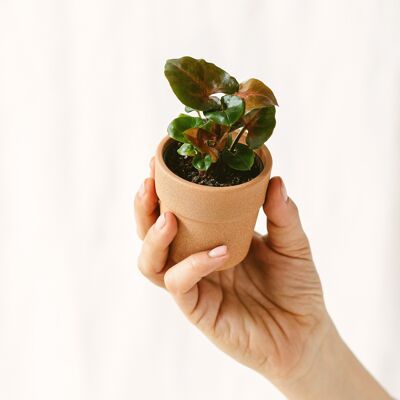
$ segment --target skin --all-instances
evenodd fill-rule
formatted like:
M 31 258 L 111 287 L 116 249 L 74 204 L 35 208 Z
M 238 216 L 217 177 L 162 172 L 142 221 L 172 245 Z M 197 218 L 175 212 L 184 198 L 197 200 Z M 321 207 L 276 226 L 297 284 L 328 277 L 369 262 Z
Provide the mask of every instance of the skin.
M 145 180 L 135 198 L 135 215 L 138 233 L 143 242 L 138 264 L 140 271 L 150 280 L 168 291 L 187 318 L 223 351 L 238 361 L 261 374 L 281 390 L 290 399 L 298 400 L 329 399 L 353 399 L 375 400 L 391 398 L 357 360 L 340 337 L 325 307 L 320 279 L 314 264 L 308 240 L 302 228 L 296 205 L 287 195 L 282 179 L 277 177 L 271 179 L 263 208 L 267 218 L 267 235 L 261 235 L 255 232 L 249 252 L 244 261 L 232 269 L 217 271 L 229 257 L 229 249 L 223 246 L 193 255 L 175 265 L 168 259 L 168 248 L 177 232 L 178 226 L 175 216 L 169 212 L 159 215 L 159 202 L 155 191 L 154 174 L 154 160 L 150 164 L 150 177 Z

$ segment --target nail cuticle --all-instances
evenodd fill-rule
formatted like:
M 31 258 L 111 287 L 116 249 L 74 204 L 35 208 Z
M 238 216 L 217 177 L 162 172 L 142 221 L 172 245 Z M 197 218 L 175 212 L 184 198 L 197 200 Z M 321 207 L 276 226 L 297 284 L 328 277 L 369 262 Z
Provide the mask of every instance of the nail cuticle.
M 143 182 L 140 187 L 139 190 L 139 196 L 141 196 L 141 197 L 145 195 L 146 191 L 145 183 Z
M 223 245 L 216 247 L 208 252 L 208 256 L 211 258 L 216 258 L 225 256 L 227 253 L 227 247 L 226 245 Z
M 284 201 L 285 202 L 289 201 L 288 200 L 288 196 L 286 187 L 282 179 L 281 180 L 281 194 Z

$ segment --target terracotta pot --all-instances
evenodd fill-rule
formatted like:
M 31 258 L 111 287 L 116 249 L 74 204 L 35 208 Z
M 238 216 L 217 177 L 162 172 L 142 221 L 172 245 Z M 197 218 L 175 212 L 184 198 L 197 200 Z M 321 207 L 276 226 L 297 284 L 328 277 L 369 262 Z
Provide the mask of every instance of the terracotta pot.
M 272 159 L 269 150 L 264 146 L 256 151 L 264 166 L 260 174 L 249 182 L 229 187 L 211 187 L 193 183 L 185 180 L 173 173 L 166 165 L 163 157 L 165 149 L 171 141 L 170 137 L 165 137 L 158 146 L 155 158 L 155 175 L 156 191 L 160 200 L 160 212 L 170 211 L 174 213 L 178 220 L 178 232 L 170 248 L 170 256 L 174 262 L 178 262 L 193 253 L 210 249 L 223 244 L 227 245 L 230 256 L 228 261 L 222 269 L 233 267 L 242 261 L 248 253 L 258 213 L 264 201 L 272 166 Z

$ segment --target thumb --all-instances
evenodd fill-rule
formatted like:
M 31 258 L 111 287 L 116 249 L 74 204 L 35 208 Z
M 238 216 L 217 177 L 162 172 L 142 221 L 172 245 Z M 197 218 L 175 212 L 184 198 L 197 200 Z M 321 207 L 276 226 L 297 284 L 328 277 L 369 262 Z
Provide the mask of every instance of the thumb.
M 300 219 L 297 207 L 293 201 L 288 197 L 283 180 L 279 177 L 273 177 L 269 183 L 266 198 L 263 208 L 267 218 L 267 227 L 268 233 L 266 240 L 269 246 L 274 250 L 288 257 L 304 258 L 311 259 L 311 252 L 308 240 L 303 230 Z

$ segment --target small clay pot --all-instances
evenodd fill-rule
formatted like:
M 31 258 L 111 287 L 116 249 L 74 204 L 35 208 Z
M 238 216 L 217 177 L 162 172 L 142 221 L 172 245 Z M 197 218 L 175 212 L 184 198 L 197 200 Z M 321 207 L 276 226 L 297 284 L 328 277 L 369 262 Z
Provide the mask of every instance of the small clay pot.
M 155 157 L 155 177 L 156 191 L 160 201 L 160 212 L 171 211 L 178 219 L 178 232 L 170 248 L 170 258 L 176 263 L 194 253 L 210 249 L 223 244 L 227 245 L 230 257 L 222 269 L 234 267 L 244 259 L 248 252 L 259 210 L 264 202 L 272 166 L 272 159 L 269 150 L 264 146 L 256 151 L 263 164 L 263 168 L 259 175 L 247 182 L 238 185 L 223 187 L 212 187 L 189 182 L 178 176 L 169 169 L 164 160 L 164 151 L 171 141 L 170 137 L 165 137 L 158 146 Z

